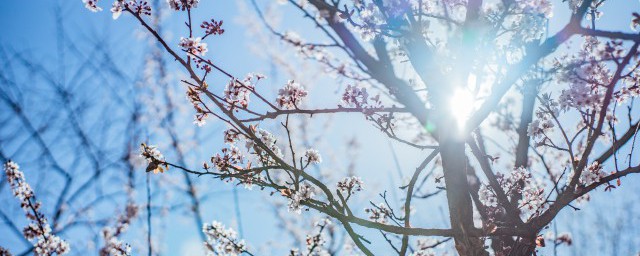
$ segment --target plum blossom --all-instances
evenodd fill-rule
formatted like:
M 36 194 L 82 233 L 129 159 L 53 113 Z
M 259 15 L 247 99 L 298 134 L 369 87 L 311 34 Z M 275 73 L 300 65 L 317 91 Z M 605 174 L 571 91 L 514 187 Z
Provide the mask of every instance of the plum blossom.
M 199 2 L 199 0 L 166 0 L 169 5 L 171 9 L 178 11 L 184 11 L 188 9 L 196 8 Z
M 145 171 L 149 172 L 153 171 L 154 174 L 162 173 L 168 169 L 168 165 L 165 161 L 165 159 L 161 152 L 153 145 L 146 145 L 145 143 L 141 143 L 141 147 L 140 148 L 141 152 L 140 157 L 144 158 L 149 163 Z
M 478 193 L 479 193 L 479 199 L 482 204 L 489 207 L 497 207 L 498 205 L 497 198 L 492 189 L 489 185 L 485 184 L 482 184 Z
M 379 203 L 381 204 L 376 205 L 375 204 L 373 208 L 365 208 L 365 213 L 369 214 L 369 219 L 372 221 L 383 224 L 386 224 L 389 218 L 393 215 L 391 211 L 384 203 Z
M 498 181 L 505 194 L 509 197 L 520 194 L 522 198 L 518 200 L 518 205 L 519 208 L 528 212 L 537 212 L 546 207 L 544 193 L 544 189 L 540 183 L 532 177 L 531 173 L 525 167 L 518 167 L 513 169 L 507 177 L 502 176 L 498 176 Z M 488 207 L 495 208 L 499 205 L 495 192 L 492 187 L 485 184 L 483 184 L 479 192 L 480 199 L 483 204 Z
M 288 212 L 294 212 L 300 214 L 302 211 L 303 207 L 302 203 L 306 200 L 313 198 L 315 195 L 315 190 L 313 186 L 307 183 L 303 183 L 299 185 L 298 190 L 293 189 L 289 189 L 287 193 L 283 193 L 284 195 L 289 197 L 288 208 Z
M 554 100 L 553 100 L 549 94 L 543 94 L 541 97 L 541 105 L 535 114 L 536 118 L 529 125 L 527 129 L 527 133 L 529 137 L 537 138 L 543 136 L 547 137 L 544 135 L 554 127 L 554 118 L 557 118 L 559 116 L 559 112 L 558 103 Z
M 27 218 L 31 221 L 23 230 L 23 234 L 26 239 L 30 241 L 37 239 L 33 251 L 35 255 L 44 255 L 49 256 L 54 254 L 61 255 L 67 254 L 70 250 L 69 244 L 53 233 L 49 224 L 44 214 L 40 211 L 41 203 L 36 200 L 34 192 L 26 181 L 23 173 L 19 169 L 19 165 L 12 161 L 9 161 L 4 164 L 5 175 L 15 197 L 18 198 Z
M 235 129 L 228 129 L 224 131 L 224 143 L 231 144 L 233 144 L 240 138 L 241 134 Z
M 111 9 L 110 10 L 112 13 L 112 17 L 115 21 L 117 19 L 121 16 L 123 9 L 124 11 L 124 4 L 125 6 L 124 0 L 116 0 L 113 4 Z
M 209 23 L 209 21 L 205 21 L 201 24 L 201 28 L 205 29 L 205 37 L 211 35 L 222 35 L 225 31 L 226 30 L 222 29 L 223 21 L 216 21 L 212 18 Z
M 248 250 L 245 240 L 238 239 L 237 232 L 230 228 L 226 228 L 222 223 L 214 220 L 211 224 L 207 223 L 202 226 L 202 231 L 206 236 L 208 241 L 204 243 L 208 255 L 224 255 L 233 256 L 240 255 Z
M 238 105 L 243 108 L 247 108 L 250 100 L 251 91 L 255 88 L 251 83 L 252 75 L 250 74 L 241 82 L 233 78 L 226 86 L 224 93 L 225 97 L 225 101 L 233 105 Z
M 187 38 L 181 37 L 179 44 L 180 47 L 185 51 L 190 54 L 199 56 L 203 56 L 208 52 L 207 45 L 206 43 L 202 42 L 201 43 L 202 39 L 201 37 L 193 37 Z
M 319 151 L 318 151 L 314 149 L 307 149 L 305 152 L 305 156 L 307 163 L 314 164 L 320 164 L 322 161 L 321 155 L 320 155 Z
M 278 106 L 287 109 L 293 109 L 298 107 L 303 98 L 307 97 L 307 92 L 301 85 L 297 83 L 293 80 L 289 80 L 284 88 L 279 89 L 278 96 L 276 100 Z
M 355 107 L 362 107 L 367 104 L 368 98 L 369 98 L 369 94 L 367 93 L 366 88 L 357 87 L 357 86 L 348 85 L 344 92 L 342 96 L 342 101 L 346 106 Z
M 546 18 L 550 18 L 553 16 L 552 9 L 553 11 L 553 6 L 551 2 L 547 0 L 519 0 L 518 3 L 521 9 L 522 8 L 525 12 L 530 13 L 536 15 L 541 15 L 545 17 Z
M 121 234 L 127 230 L 132 220 L 137 217 L 139 209 L 135 204 L 129 203 L 126 207 L 124 212 L 118 218 L 115 227 L 106 227 L 102 230 L 102 234 L 105 241 L 105 245 L 101 248 L 100 253 L 101 256 L 124 256 L 131 255 L 131 246 L 118 238 Z
M 363 189 L 364 183 L 361 179 L 360 177 L 353 176 L 351 177 L 346 177 L 342 180 L 337 183 L 337 186 L 338 190 L 346 194 L 350 195 L 355 194 L 355 192 L 361 191 Z
M 98 0 L 83 0 L 84 5 L 85 3 L 85 8 L 93 12 L 97 12 L 102 11 L 102 8 L 97 5 L 98 4 Z
M 588 108 L 592 109 L 597 106 L 600 101 L 601 95 L 590 85 L 586 83 L 574 83 L 570 85 L 569 89 L 562 90 L 561 94 L 559 98 L 560 105 L 563 110 L 567 110 L 571 107 L 578 109 Z
M 243 162 L 244 158 L 239 149 L 232 145 L 228 148 L 222 148 L 222 156 L 218 153 L 210 159 L 213 165 L 220 171 L 227 170 L 229 166 L 234 166 L 238 164 Z
M 598 182 L 603 178 L 606 176 L 601 165 L 600 165 L 597 161 L 592 163 L 582 172 L 579 180 L 580 184 L 587 186 L 593 183 Z

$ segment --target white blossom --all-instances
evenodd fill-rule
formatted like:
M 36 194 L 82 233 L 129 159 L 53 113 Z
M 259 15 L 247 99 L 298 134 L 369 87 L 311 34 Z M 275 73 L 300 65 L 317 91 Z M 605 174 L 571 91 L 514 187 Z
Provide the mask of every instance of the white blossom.
M 322 161 L 321 155 L 320 155 L 319 151 L 318 151 L 314 149 L 307 149 L 305 152 L 305 157 L 307 162 L 313 164 L 320 164 Z
M 235 256 L 241 254 L 247 250 L 246 241 L 238 239 L 237 234 L 233 229 L 229 228 L 228 229 L 221 223 L 214 220 L 211 224 L 205 223 L 202 228 L 202 232 L 207 236 L 207 242 L 205 242 L 205 247 L 207 251 L 208 255 L 214 255 Z
M 97 12 L 102 11 L 102 8 L 97 5 L 98 4 L 98 0 L 83 0 L 84 5 L 85 3 L 85 8 L 93 12 Z
M 203 56 L 208 52 L 207 45 L 206 43 L 202 42 L 202 37 L 188 38 L 181 37 L 179 44 L 180 47 L 187 52 L 194 55 Z
M 278 98 L 277 96 L 276 102 L 278 106 L 286 109 L 293 109 L 298 107 L 301 102 L 307 95 L 307 91 L 299 84 L 292 80 L 289 80 L 284 88 L 279 89 L 278 94 Z

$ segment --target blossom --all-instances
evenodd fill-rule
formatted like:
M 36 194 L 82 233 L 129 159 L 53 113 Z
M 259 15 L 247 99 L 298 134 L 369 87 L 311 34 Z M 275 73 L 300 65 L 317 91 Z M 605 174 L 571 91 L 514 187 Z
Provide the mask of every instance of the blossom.
M 552 9 L 553 11 L 553 6 L 550 1 L 546 0 L 519 0 L 518 3 L 520 7 L 523 10 L 528 13 L 530 13 L 536 15 L 541 15 L 546 18 L 550 18 L 553 16 Z
M 351 195 L 351 194 L 355 194 L 355 192 L 360 191 L 363 189 L 364 182 L 362 181 L 360 177 L 353 176 L 351 177 L 346 177 L 342 180 L 337 183 L 337 186 L 338 190 L 344 193 Z
M 118 217 L 115 228 L 106 227 L 102 230 L 102 234 L 105 241 L 105 245 L 101 248 L 100 253 L 101 256 L 122 256 L 131 255 L 131 246 L 117 238 L 128 229 L 129 225 L 133 219 L 137 217 L 139 209 L 135 204 L 129 203 L 126 207 L 124 212 Z
M 225 101 L 235 106 L 237 104 L 244 108 L 247 108 L 250 101 L 251 92 L 254 88 L 249 82 L 250 80 L 245 79 L 245 82 L 242 83 L 233 78 L 226 86 L 224 93 L 225 97 Z
M 482 204 L 489 207 L 497 207 L 498 204 L 496 195 L 495 194 L 492 189 L 488 185 L 484 184 L 482 184 L 478 193 L 479 193 L 479 199 Z
M 138 15 L 151 15 L 151 8 L 148 4 L 147 1 L 142 0 L 138 1 L 134 0 L 132 0 L 125 4 L 125 7 L 129 8 L 132 12 L 137 14 Z
M 237 130 L 233 129 L 228 129 L 224 131 L 224 142 L 229 144 L 233 144 L 234 143 L 238 140 L 241 135 Z
M 200 27 L 204 29 L 205 29 L 205 37 L 209 35 L 222 35 L 225 31 L 226 30 L 222 29 L 223 21 L 216 21 L 212 18 L 210 22 L 206 21 L 203 22 Z
M 31 221 L 23 230 L 24 237 L 29 241 L 37 239 L 33 250 L 36 255 L 50 255 L 54 254 L 62 255 L 67 254 L 70 250 L 69 244 L 57 236 L 51 233 L 51 229 L 44 214 L 40 211 L 41 203 L 35 200 L 34 192 L 26 181 L 24 175 L 19 169 L 19 165 L 12 161 L 7 161 L 4 166 L 6 176 L 14 195 L 20 200 L 21 206 L 25 212 L 27 218 Z
M 110 10 L 112 13 L 112 17 L 114 20 L 118 19 L 120 15 L 121 15 L 124 8 L 124 0 L 116 0 L 113 4 L 111 9 Z
M 342 96 L 342 101 L 346 106 L 355 107 L 362 107 L 366 105 L 369 97 L 369 95 L 366 90 L 366 88 L 357 87 L 357 86 L 348 85 L 344 92 Z
M 97 12 L 102 11 L 102 8 L 97 5 L 98 1 L 99 0 L 83 0 L 84 5 L 85 3 L 85 8 L 93 12 Z
M 592 163 L 582 172 L 579 180 L 580 184 L 587 186 L 593 183 L 598 182 L 607 175 L 602 171 L 603 168 L 597 161 Z
M 196 8 L 199 2 L 199 0 L 166 0 L 169 5 L 171 9 L 178 11 L 182 10 L 183 11 L 189 9 Z
M 183 48 L 183 50 L 190 54 L 202 56 L 204 56 L 208 50 L 207 48 L 207 44 L 203 42 L 201 37 L 193 37 L 187 38 L 181 37 L 179 44 L 179 46 Z
M 202 230 L 206 237 L 205 248 L 208 252 L 208 255 L 227 255 L 232 256 L 239 255 L 247 251 L 247 246 L 245 240 L 239 240 L 235 231 L 230 228 L 227 229 L 223 224 L 217 221 L 213 221 L 211 224 L 207 223 L 203 225 Z
M 146 170 L 148 172 L 153 171 L 154 174 L 162 173 L 166 170 L 168 170 L 168 165 L 165 161 L 164 157 L 161 153 L 155 146 L 151 145 L 146 145 L 145 143 L 141 143 L 141 147 L 140 148 L 141 152 L 140 156 L 145 159 L 148 163 Z
M 187 87 L 186 97 L 196 111 L 196 115 L 194 117 L 194 123 L 200 127 L 206 124 L 206 120 L 209 112 L 204 104 L 201 99 L 200 94 L 201 90 L 197 88 L 192 86 Z M 207 83 L 204 83 L 204 87 L 206 88 Z
M 381 204 L 376 205 L 375 204 L 373 208 L 365 208 L 365 212 L 369 214 L 369 218 L 370 220 L 378 223 L 385 224 L 387 223 L 387 219 L 391 217 L 392 216 L 392 212 L 391 211 L 384 203 L 379 203 Z
M 278 96 L 276 100 L 278 106 L 288 109 L 294 109 L 299 105 L 303 98 L 307 96 L 307 93 L 301 85 L 292 80 L 289 80 L 284 88 L 279 89 Z
M 244 158 L 239 149 L 235 146 L 231 144 L 230 148 L 222 148 L 222 156 L 218 153 L 210 159 L 213 165 L 220 171 L 227 170 L 229 166 L 233 166 L 237 164 L 242 163 Z
M 558 100 L 560 102 L 561 108 L 565 110 L 571 107 L 578 109 L 588 108 L 592 109 L 598 106 L 600 101 L 601 95 L 590 85 L 586 83 L 572 83 L 568 89 L 562 90 L 561 94 Z
M 322 159 L 320 154 L 317 150 L 313 149 L 307 149 L 305 152 L 305 157 L 308 163 L 318 164 L 322 162 Z
M 309 199 L 313 198 L 315 196 L 314 187 L 307 183 L 302 183 L 304 184 L 300 184 L 298 190 L 294 190 L 292 189 L 288 190 L 289 195 L 288 212 L 294 212 L 300 214 L 302 210 L 302 202 Z M 283 193 L 286 195 L 288 193 Z

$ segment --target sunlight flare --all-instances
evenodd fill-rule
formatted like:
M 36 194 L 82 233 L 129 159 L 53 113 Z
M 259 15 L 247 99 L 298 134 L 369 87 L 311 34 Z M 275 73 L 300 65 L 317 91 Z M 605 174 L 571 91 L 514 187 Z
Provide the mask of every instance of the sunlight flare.
M 475 75 L 470 75 L 468 81 L 468 86 L 461 88 L 457 88 L 452 95 L 452 98 L 450 99 L 449 106 L 451 113 L 456 121 L 458 129 L 464 129 L 466 122 L 475 109 L 475 97 L 470 89 L 476 85 L 476 79 Z

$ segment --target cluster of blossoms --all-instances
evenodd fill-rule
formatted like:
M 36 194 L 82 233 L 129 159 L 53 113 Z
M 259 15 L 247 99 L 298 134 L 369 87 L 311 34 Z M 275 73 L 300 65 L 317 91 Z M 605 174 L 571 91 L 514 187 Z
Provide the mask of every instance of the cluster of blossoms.
M 622 87 L 619 91 L 615 92 L 614 95 L 615 100 L 619 103 L 623 103 L 630 98 L 634 98 L 640 96 L 640 71 L 635 70 L 632 78 L 625 79 L 625 83 L 626 85 Z
M 549 94 L 543 94 L 541 98 L 541 105 L 539 109 L 535 112 L 536 118 L 529 125 L 527 131 L 528 136 L 535 138 L 540 138 L 538 137 L 544 136 L 543 142 L 547 139 L 545 133 L 550 130 L 554 127 L 554 118 L 558 117 L 559 113 L 558 103 L 554 100 L 553 100 Z
M 279 107 L 287 109 L 293 109 L 298 107 L 298 106 L 307 95 L 307 91 L 298 83 L 290 79 L 285 86 L 278 91 L 278 96 L 276 102 Z
M 298 190 L 295 190 L 295 188 L 290 189 L 286 189 L 282 191 L 282 195 L 287 197 L 290 199 L 288 203 L 288 212 L 295 212 L 299 214 L 301 213 L 303 208 L 302 203 L 306 200 L 313 198 L 315 195 L 315 191 L 314 187 L 310 184 L 306 183 L 303 183 L 298 186 Z
M 203 56 L 208 52 L 207 45 L 206 43 L 202 42 L 202 38 L 200 37 L 193 37 L 187 38 L 181 37 L 180 40 L 179 45 L 183 50 L 192 55 L 197 56 Z
M 235 129 L 228 129 L 223 132 L 224 142 L 225 143 L 229 144 L 233 144 L 238 140 L 239 140 L 242 135 L 240 132 Z
M 304 154 L 307 163 L 310 164 L 320 164 L 322 161 L 321 155 L 320 155 L 319 151 L 318 151 L 314 149 L 307 149 L 305 152 L 305 156 Z
M 545 18 L 551 18 L 553 14 L 553 6 L 551 2 L 547 0 L 519 0 L 517 2 L 519 6 L 525 13 L 529 13 L 533 15 L 541 15 Z
M 339 191 L 346 194 L 351 195 L 363 189 L 364 183 L 361 179 L 360 177 L 353 176 L 351 177 L 346 177 L 342 180 L 337 183 L 337 187 Z
M 348 85 L 342 95 L 342 102 L 345 106 L 350 107 L 354 107 L 363 109 L 363 113 L 368 116 L 372 115 L 375 109 L 382 108 L 383 106 L 380 100 L 380 94 L 373 97 L 369 97 L 367 90 L 363 87 Z
M 379 27 L 383 24 L 383 20 L 382 15 L 377 7 L 374 3 L 369 3 L 365 5 L 361 3 L 361 9 L 359 9 L 359 18 L 363 25 L 356 26 L 355 29 L 360 35 L 364 41 L 369 41 L 375 38 L 379 31 Z
M 210 224 L 203 224 L 202 231 L 206 236 L 208 241 L 204 243 L 208 255 L 212 256 L 215 255 L 224 255 L 233 256 L 240 255 L 247 251 L 247 246 L 244 240 L 239 240 L 235 231 L 230 228 L 227 229 L 221 222 L 214 221 Z
M 253 172 L 247 171 L 239 164 L 244 164 L 246 159 L 242 152 L 235 144 L 239 139 L 245 137 L 240 132 L 232 128 L 224 131 L 224 142 L 230 145 L 229 148 L 222 148 L 222 155 L 218 153 L 212 157 L 210 161 L 217 170 L 221 172 L 220 178 L 228 182 L 233 181 L 238 178 L 240 183 L 244 184 L 245 188 L 250 189 L 254 186 L 255 181 L 260 180 L 260 176 Z M 247 139 L 247 151 L 254 147 L 252 141 L 253 140 Z M 208 170 L 209 166 L 205 161 L 204 165 L 204 169 Z M 248 161 L 246 168 L 251 168 L 251 161 Z
M 144 158 L 149 163 L 145 171 L 149 172 L 153 171 L 154 174 L 162 173 L 168 169 L 168 165 L 165 161 L 164 157 L 161 153 L 155 146 L 151 145 L 146 145 L 145 143 L 141 143 L 141 147 L 140 148 L 141 152 L 140 157 Z
M 240 164 L 244 162 L 244 158 L 242 154 L 236 146 L 232 145 L 228 148 L 222 148 L 222 156 L 217 152 L 215 156 L 211 157 L 211 162 L 217 170 L 222 171 L 229 171 L 229 167 L 235 167 L 235 165 Z
M 188 9 L 196 8 L 199 2 L 199 0 L 167 0 L 167 2 L 171 8 L 172 9 L 178 11 L 184 11 Z
M 594 162 L 588 166 L 587 167 L 581 174 L 580 178 L 579 179 L 579 183 L 585 186 L 587 186 L 593 183 L 599 182 L 600 180 L 606 176 L 601 165 L 597 162 Z
M 559 99 L 561 103 L 561 108 L 566 111 L 572 107 L 580 111 L 587 109 L 596 109 L 602 101 L 604 92 L 607 86 L 611 81 L 611 76 L 609 68 L 601 61 L 603 60 L 620 57 L 622 48 L 614 44 L 603 45 L 596 37 L 587 36 L 580 50 L 577 55 L 570 59 L 568 64 L 555 64 L 573 67 L 561 73 L 558 80 L 569 84 L 569 89 L 563 90 Z
M 344 92 L 342 96 L 342 102 L 347 106 L 352 107 L 356 107 L 361 108 L 367 105 L 368 101 L 369 95 L 366 90 L 366 88 L 357 87 L 357 86 L 348 85 Z
M 278 157 L 282 157 L 283 155 L 281 150 L 276 144 L 277 140 L 276 136 L 267 131 L 263 129 L 257 129 L 256 134 L 262 143 L 272 152 Z M 246 146 L 248 150 L 253 149 L 256 154 L 260 159 L 263 164 L 266 165 L 273 163 L 274 159 L 267 152 L 257 145 L 251 140 L 247 140 Z
M 101 9 L 98 5 L 97 6 L 98 0 L 83 0 L 84 5 L 85 3 L 85 8 L 93 12 L 97 12 L 102 11 L 102 7 Z
M 23 229 L 23 234 L 26 239 L 30 241 L 37 239 L 33 252 L 37 255 L 43 255 L 47 256 L 55 254 L 60 255 L 67 254 L 70 250 L 69 244 L 57 236 L 51 233 L 51 229 L 44 214 L 40 212 L 41 203 L 36 201 L 34 192 L 26 181 L 23 173 L 19 170 L 19 166 L 14 161 L 7 161 L 4 166 L 5 174 L 15 197 L 19 199 L 21 203 L 21 208 L 26 212 L 26 217 L 32 222 Z
M 123 10 L 128 9 L 132 12 L 137 15 L 151 15 L 151 8 L 148 2 L 144 0 L 132 0 L 128 1 L 122 0 L 115 0 L 110 11 L 112 12 L 112 16 L 115 21 L 121 15 Z M 89 10 L 93 12 L 97 12 L 102 11 L 102 8 L 97 5 L 98 0 L 83 0 L 85 7 Z
M 320 256 L 331 255 L 327 249 L 324 246 L 327 242 L 323 235 L 323 231 L 327 228 L 331 227 L 332 222 L 328 219 L 323 219 L 316 222 L 314 226 L 318 227 L 318 231 L 313 235 L 307 235 L 305 240 L 307 251 L 303 254 L 297 249 L 292 249 L 288 255 L 291 256 L 316 255 Z
M 595 86 L 585 83 L 571 83 L 568 89 L 562 90 L 559 100 L 561 103 L 561 107 L 563 110 L 567 110 L 570 108 L 575 108 L 579 110 L 584 109 L 594 109 L 598 106 L 601 101 L 602 95 L 599 91 L 597 86 Z
M 239 105 L 243 108 L 247 108 L 250 101 L 250 94 L 255 88 L 254 84 L 257 84 L 257 82 L 265 78 L 265 75 L 257 74 L 249 73 L 241 82 L 236 79 L 232 79 L 226 86 L 224 93 L 225 97 L 225 101 L 233 106 Z
M 369 219 L 372 221 L 383 224 L 386 224 L 389 218 L 393 216 L 391 209 L 390 209 L 383 203 L 379 203 L 378 205 L 374 205 L 374 207 L 372 208 L 365 208 L 365 213 L 369 214 Z
M 513 197 L 519 194 L 521 197 L 518 201 L 518 207 L 523 210 L 527 210 L 530 212 L 540 212 L 545 206 L 544 189 L 540 183 L 532 177 L 531 173 L 525 167 L 517 167 L 512 171 L 508 177 L 498 176 L 498 182 L 508 197 Z M 495 192 L 491 186 L 483 184 L 480 189 L 479 194 L 480 200 L 482 204 L 495 210 L 499 210 L 498 203 Z
M 116 224 L 114 228 L 106 227 L 102 230 L 102 234 L 105 241 L 105 245 L 100 251 L 100 256 L 122 256 L 131 255 L 131 246 L 117 238 L 127 230 L 132 220 L 137 217 L 139 209 L 135 204 L 128 203 L 125 209 L 125 212 L 118 217 Z
M 196 114 L 194 118 L 194 124 L 199 125 L 197 126 L 202 126 L 206 124 L 206 119 L 208 116 L 208 112 L 209 111 L 205 110 L 205 106 L 201 99 L 198 89 L 188 85 L 186 95 L 187 99 L 193 106 L 196 111 Z M 206 86 L 206 82 L 204 85 Z
M 211 35 L 222 35 L 225 31 L 226 30 L 222 29 L 223 21 L 216 21 L 212 18 L 211 21 L 205 21 L 199 26 L 204 29 L 205 29 L 205 35 L 203 38 L 208 36 Z

